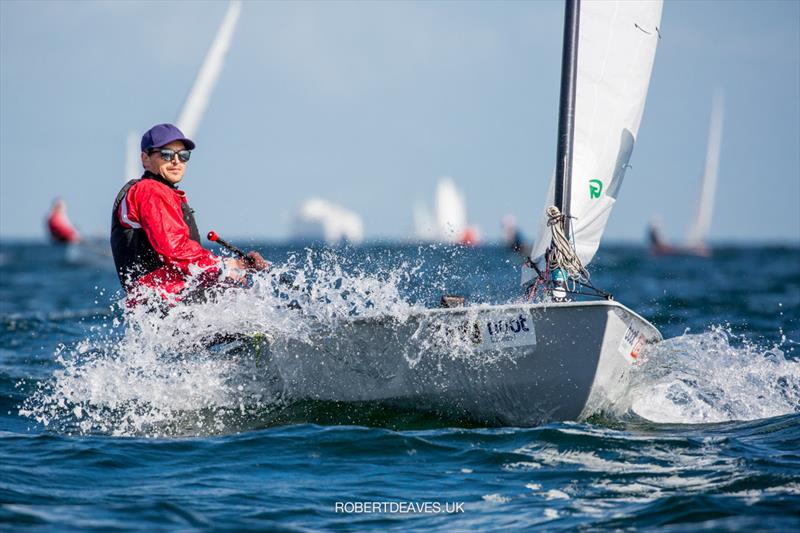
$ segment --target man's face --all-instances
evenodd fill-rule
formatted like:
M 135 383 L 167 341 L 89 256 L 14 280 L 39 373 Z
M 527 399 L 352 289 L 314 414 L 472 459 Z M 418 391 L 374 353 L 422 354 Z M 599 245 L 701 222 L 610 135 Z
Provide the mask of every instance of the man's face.
M 164 146 L 150 150 L 150 154 L 143 152 L 141 156 L 144 168 L 155 174 L 161 175 L 165 180 L 174 185 L 180 182 L 184 175 L 186 168 L 186 163 L 180 160 L 177 154 L 178 151 L 185 150 L 185 144 L 181 141 L 174 141 Z M 161 154 L 161 149 L 166 149 L 171 150 L 174 154 L 171 160 L 164 160 Z

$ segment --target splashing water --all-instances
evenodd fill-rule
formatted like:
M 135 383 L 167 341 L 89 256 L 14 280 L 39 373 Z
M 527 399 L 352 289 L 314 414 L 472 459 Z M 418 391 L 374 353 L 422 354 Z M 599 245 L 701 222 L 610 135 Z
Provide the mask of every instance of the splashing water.
M 286 264 L 254 277 L 248 290 L 232 289 L 214 294 L 204 302 L 181 304 L 163 313 L 143 305 L 125 311 L 125 321 L 117 321 L 102 335 L 85 339 L 70 349 L 61 345 L 55 355 L 61 368 L 22 405 L 19 413 L 51 427 L 68 432 L 132 435 L 185 434 L 225 431 L 234 412 L 243 416 L 258 410 L 274 408 L 284 392 L 248 352 L 220 357 L 215 348 L 244 335 L 252 342 L 262 342 L 267 334 L 286 343 L 310 343 L 323 332 L 335 330 L 344 319 L 388 315 L 401 321 L 416 307 L 401 297 L 397 286 L 415 275 L 421 265 L 404 265 L 368 275 L 359 269 L 344 269 L 339 259 L 330 252 L 315 253 L 309 250 L 302 264 L 293 256 Z
M 651 421 L 661 423 L 711 423 L 740 420 L 752 420 L 800 412 L 800 362 L 786 358 L 779 345 L 766 350 L 745 339 L 741 339 L 723 327 L 717 326 L 702 334 L 687 334 L 663 341 L 646 353 L 641 365 L 633 372 L 631 389 L 622 408 L 627 409 Z

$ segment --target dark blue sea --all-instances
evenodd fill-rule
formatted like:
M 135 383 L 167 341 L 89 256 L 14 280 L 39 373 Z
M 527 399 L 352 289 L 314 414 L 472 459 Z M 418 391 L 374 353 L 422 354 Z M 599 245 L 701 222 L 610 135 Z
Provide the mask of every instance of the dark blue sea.
M 102 246 L 70 249 L 45 244 L 4 242 L 0 244 L 0 530 L 220 530 L 337 531 L 646 529 L 675 531 L 720 530 L 800 530 L 800 246 L 718 246 L 711 257 L 650 257 L 642 247 L 605 245 L 591 265 L 592 281 L 657 326 L 666 340 L 641 354 L 624 405 L 577 420 L 532 427 L 483 427 L 471 420 L 385 405 L 294 402 L 287 396 L 263 396 L 252 384 L 230 379 L 235 366 L 221 354 L 205 354 L 203 341 L 223 332 L 303 331 L 303 323 L 279 322 L 293 295 L 282 293 L 281 284 L 255 278 L 252 289 L 231 291 L 224 304 L 195 302 L 192 313 L 122 312 L 116 276 Z M 362 314 L 400 315 L 420 306 L 436 306 L 442 293 L 464 295 L 468 304 L 519 301 L 520 258 L 498 245 L 474 248 L 388 244 L 328 249 L 269 243 L 257 246 L 294 285 L 307 287 L 305 305 L 330 322 Z

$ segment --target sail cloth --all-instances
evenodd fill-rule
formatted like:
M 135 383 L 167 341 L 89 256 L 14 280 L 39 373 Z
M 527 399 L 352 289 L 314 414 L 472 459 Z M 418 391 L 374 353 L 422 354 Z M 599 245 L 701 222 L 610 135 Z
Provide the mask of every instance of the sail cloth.
M 723 96 L 721 91 L 717 89 L 713 98 L 704 174 L 701 183 L 701 190 L 695 218 L 688 235 L 686 244 L 690 247 L 704 246 L 710 226 L 713 210 L 720 150 L 723 121 Z
M 584 265 L 588 265 L 596 252 L 611 211 L 618 196 L 641 121 L 658 40 L 662 6 L 662 1 L 636 1 L 582 0 L 580 6 L 573 158 L 571 192 L 571 226 L 576 252 Z M 538 235 L 530 256 L 533 261 L 542 266 L 544 255 L 550 243 L 551 233 L 547 225 L 547 215 L 543 214 Z M 545 209 L 554 203 L 554 176 L 550 182 Z M 523 283 L 530 280 L 532 276 L 523 274 Z
M 467 217 L 465 200 L 463 195 L 456 186 L 452 178 L 444 177 L 438 181 L 436 192 L 435 207 L 438 240 L 452 243 L 459 242 L 467 227 Z
M 209 102 L 210 96 L 222 69 L 228 51 L 230 47 L 241 9 L 241 0 L 232 0 L 221 25 L 211 46 L 177 120 L 177 125 L 186 136 L 190 138 L 194 137 L 202 117 Z

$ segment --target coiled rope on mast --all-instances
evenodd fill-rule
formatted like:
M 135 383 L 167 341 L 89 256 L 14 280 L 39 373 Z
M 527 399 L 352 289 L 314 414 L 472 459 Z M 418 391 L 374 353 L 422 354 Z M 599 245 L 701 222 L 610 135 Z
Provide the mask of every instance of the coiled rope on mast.
M 565 217 L 556 206 L 549 206 L 546 211 L 548 216 L 548 220 L 547 225 L 551 228 L 552 242 L 548 259 L 548 266 L 551 271 L 558 269 L 565 271 L 568 278 L 569 279 L 582 284 L 590 284 L 590 275 L 582 263 L 564 232 L 564 223 Z

